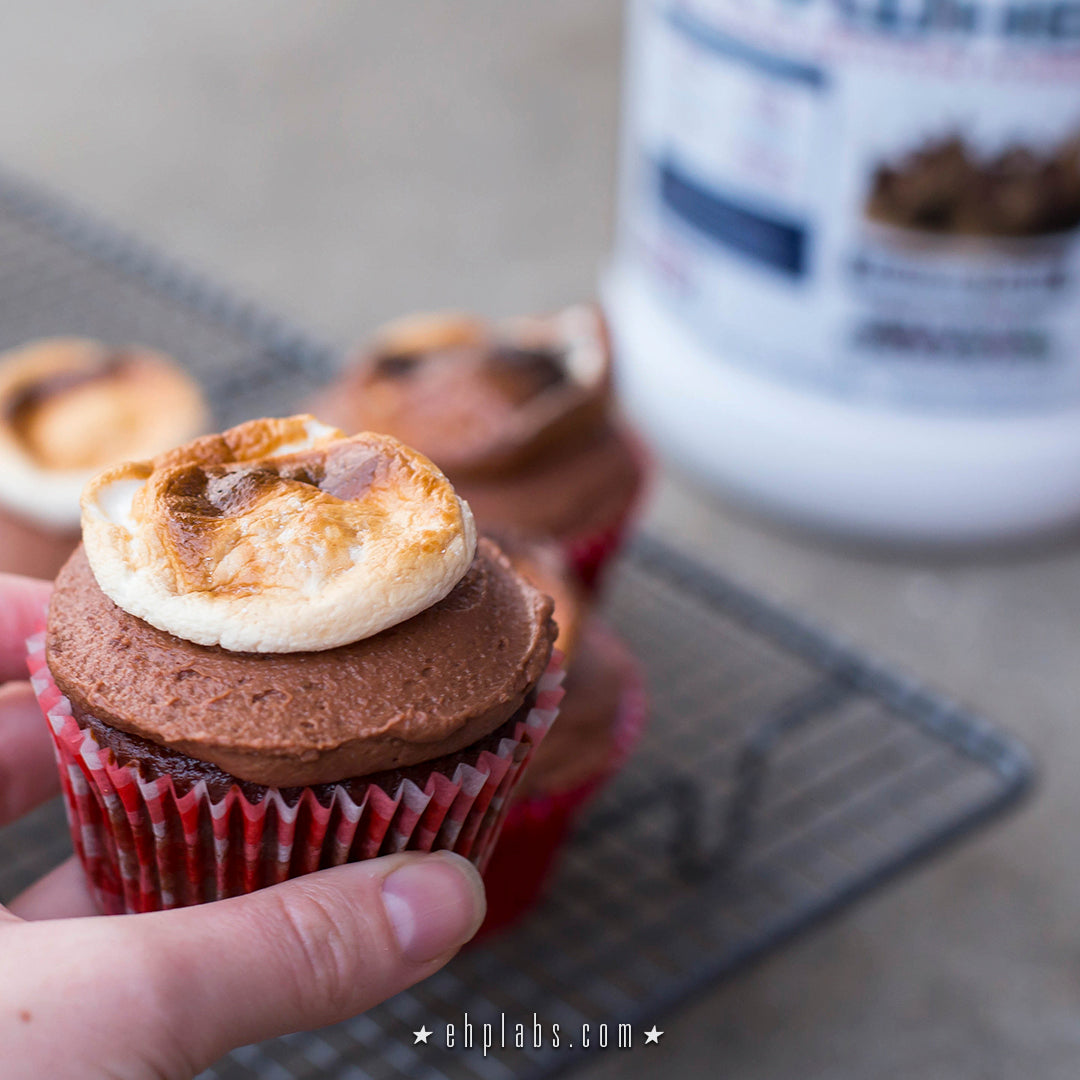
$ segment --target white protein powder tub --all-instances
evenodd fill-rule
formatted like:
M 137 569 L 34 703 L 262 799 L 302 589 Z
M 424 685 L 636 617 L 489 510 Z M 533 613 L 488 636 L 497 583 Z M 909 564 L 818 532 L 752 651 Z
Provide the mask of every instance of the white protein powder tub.
M 1080 0 L 631 0 L 618 245 L 605 290 L 627 401 L 659 445 L 707 480 L 813 526 L 902 541 L 979 541 L 1063 526 L 1080 516 Z

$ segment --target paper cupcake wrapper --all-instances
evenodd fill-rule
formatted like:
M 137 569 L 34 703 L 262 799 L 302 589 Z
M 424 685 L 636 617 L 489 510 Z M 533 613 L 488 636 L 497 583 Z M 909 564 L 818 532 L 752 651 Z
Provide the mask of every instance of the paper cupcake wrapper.
M 612 632 L 607 633 L 622 656 L 623 672 L 621 694 L 614 723 L 611 755 L 604 767 L 581 784 L 561 792 L 531 795 L 513 802 L 484 876 L 488 901 L 488 912 L 477 940 L 509 925 L 525 914 L 541 896 L 560 850 L 583 807 L 622 769 L 640 741 L 648 720 L 648 700 L 641 667 Z
M 119 765 L 112 751 L 76 722 L 69 702 L 56 685 L 45 663 L 43 631 L 28 641 L 28 660 L 32 684 L 52 732 L 73 844 L 102 911 L 106 913 L 142 912 L 190 905 L 253 891 L 321 868 L 402 851 L 453 850 L 484 869 L 503 825 L 513 790 L 532 753 L 554 721 L 562 694 L 561 658 L 556 654 L 538 683 L 536 703 L 507 739 L 454 763 L 451 775 L 440 772 L 437 758 L 423 783 L 406 778 L 392 794 L 372 782 L 357 801 L 341 786 L 324 806 L 311 788 L 304 788 L 291 806 L 279 790 L 270 788 L 261 800 L 252 803 L 237 786 L 215 802 L 203 781 L 181 794 L 168 775 L 146 778 L 135 765 Z
M 593 592 L 599 589 L 604 568 L 620 552 L 648 488 L 648 479 L 653 473 L 651 456 L 642 441 L 635 435 L 629 435 L 629 441 L 638 471 L 637 484 L 620 515 L 608 526 L 582 535 L 566 537 L 562 542 L 564 556 L 588 591 Z

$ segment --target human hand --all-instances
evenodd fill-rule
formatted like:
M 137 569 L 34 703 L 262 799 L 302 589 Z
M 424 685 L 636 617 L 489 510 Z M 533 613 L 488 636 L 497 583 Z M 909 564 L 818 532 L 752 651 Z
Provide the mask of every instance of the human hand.
M 76 859 L 69 859 L 0 911 L 0 1055 L 5 1080 L 106 1076 L 131 1080 L 190 1077 L 233 1047 L 291 1031 L 317 1027 L 355 1015 L 438 970 L 477 931 L 485 911 L 483 886 L 476 869 L 458 855 L 396 855 L 321 871 L 246 896 L 168 912 L 99 918 Z M 18 681 L 25 672 L 23 640 L 35 629 L 50 589 L 46 583 L 0 573 L 0 826 L 17 818 L 60 790 L 49 735 L 29 683 Z

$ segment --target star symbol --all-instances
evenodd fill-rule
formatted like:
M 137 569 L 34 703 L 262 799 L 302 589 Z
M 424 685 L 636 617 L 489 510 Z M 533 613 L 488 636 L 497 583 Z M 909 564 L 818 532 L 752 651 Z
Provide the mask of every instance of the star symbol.
M 422 1026 L 419 1030 L 413 1032 L 414 1038 L 414 1045 L 422 1043 L 427 1045 L 429 1036 L 434 1033 L 425 1027 L 427 1026 Z
M 652 1043 L 658 1044 L 660 1036 L 664 1035 L 664 1031 L 658 1030 L 655 1023 L 652 1028 L 644 1032 L 646 1038 L 645 1045 Z

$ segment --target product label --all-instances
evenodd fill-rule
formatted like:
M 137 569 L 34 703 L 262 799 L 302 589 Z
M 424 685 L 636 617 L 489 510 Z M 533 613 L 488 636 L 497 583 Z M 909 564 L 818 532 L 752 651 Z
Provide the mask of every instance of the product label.
M 1080 0 L 643 0 L 632 13 L 621 235 L 621 256 L 646 273 L 667 308 L 722 359 L 840 396 L 980 411 L 1022 411 L 1077 404 L 1080 393 Z

